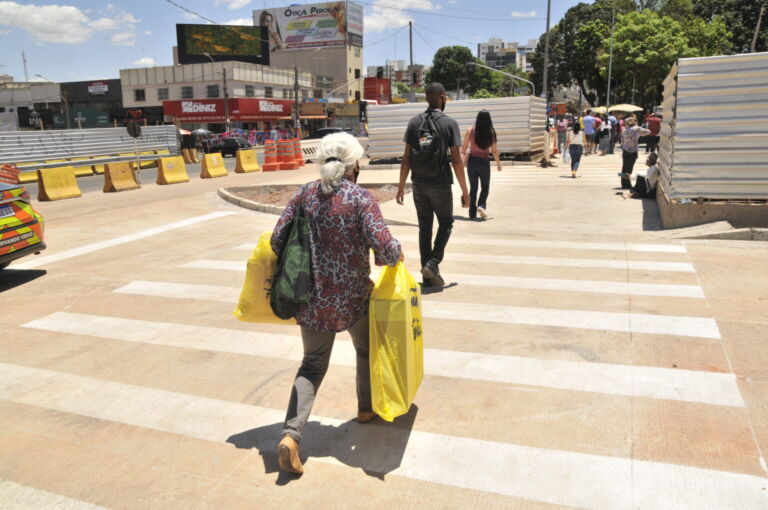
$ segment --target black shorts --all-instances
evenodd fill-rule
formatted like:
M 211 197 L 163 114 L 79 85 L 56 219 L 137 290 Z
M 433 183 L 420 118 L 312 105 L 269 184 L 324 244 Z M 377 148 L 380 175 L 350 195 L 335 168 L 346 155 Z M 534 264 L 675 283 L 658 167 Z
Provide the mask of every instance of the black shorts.
M 597 143 L 599 139 L 597 133 L 592 133 L 594 134 L 587 134 L 587 140 L 591 143 Z

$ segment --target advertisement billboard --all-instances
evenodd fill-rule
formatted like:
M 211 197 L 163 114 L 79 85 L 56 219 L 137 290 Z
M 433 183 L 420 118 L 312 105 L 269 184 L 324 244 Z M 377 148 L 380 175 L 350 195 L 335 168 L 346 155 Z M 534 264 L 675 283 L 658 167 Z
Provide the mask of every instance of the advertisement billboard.
M 242 98 L 230 98 L 228 104 L 229 108 L 230 120 L 241 121 L 273 121 L 291 116 L 293 100 Z M 224 104 L 225 99 L 205 99 L 203 100 L 169 100 L 163 101 L 163 112 L 165 116 L 169 116 L 183 122 L 224 122 L 226 110 Z
M 254 25 L 265 28 L 268 33 L 270 51 L 276 51 L 317 47 L 340 46 L 351 44 L 362 47 L 363 39 L 363 7 L 352 2 L 336 1 L 268 9 L 254 12 Z
M 98 82 L 90 82 L 87 87 L 89 95 L 106 95 L 109 91 L 109 85 L 105 82 L 102 81 Z
M 269 65 L 269 54 L 268 33 L 266 28 L 251 26 L 215 25 L 176 24 L 177 36 L 178 58 L 180 64 L 206 63 L 211 61 L 205 54 L 210 54 L 214 61 L 229 61 L 233 60 L 264 65 Z

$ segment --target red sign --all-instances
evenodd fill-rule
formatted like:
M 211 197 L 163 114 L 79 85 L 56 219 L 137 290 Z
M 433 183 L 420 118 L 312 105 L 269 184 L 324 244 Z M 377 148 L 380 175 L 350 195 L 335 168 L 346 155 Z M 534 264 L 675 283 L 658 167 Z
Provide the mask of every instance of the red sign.
M 281 117 L 287 117 L 291 115 L 293 101 L 289 100 L 246 98 L 228 99 L 230 121 L 274 121 Z M 185 100 L 163 101 L 163 107 L 164 115 L 175 117 L 178 121 L 195 122 L 225 122 L 225 112 L 224 99 L 207 99 L 201 100 L 191 99 Z
M 387 79 L 378 79 L 374 77 L 368 77 L 364 79 L 364 99 L 377 101 L 380 104 L 389 104 L 391 101 L 391 82 Z

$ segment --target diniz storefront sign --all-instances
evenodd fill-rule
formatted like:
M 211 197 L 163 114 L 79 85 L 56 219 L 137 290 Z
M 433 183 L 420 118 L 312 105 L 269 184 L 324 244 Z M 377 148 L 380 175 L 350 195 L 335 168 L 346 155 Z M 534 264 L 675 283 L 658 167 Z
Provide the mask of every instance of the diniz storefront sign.
M 293 101 L 289 100 L 246 98 L 229 99 L 229 115 L 230 121 L 275 121 L 291 115 Z M 181 122 L 226 122 L 224 99 L 211 99 L 207 100 L 195 100 L 163 101 L 164 115 L 172 117 Z

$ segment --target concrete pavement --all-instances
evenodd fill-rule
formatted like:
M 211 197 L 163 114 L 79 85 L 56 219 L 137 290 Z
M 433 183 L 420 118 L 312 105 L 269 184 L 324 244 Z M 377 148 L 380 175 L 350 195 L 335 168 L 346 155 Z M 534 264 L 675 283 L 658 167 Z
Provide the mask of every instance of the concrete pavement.
M 279 474 L 274 449 L 301 351 L 298 328 L 240 323 L 230 315 L 242 284 L 246 258 L 259 233 L 274 226 L 275 216 L 238 209 L 215 195 L 218 186 L 304 182 L 314 177 L 315 168 L 269 174 L 245 174 L 114 194 L 91 191 L 76 200 L 35 204 L 46 218 L 47 252 L 21 260 L 0 276 L 0 304 L 4 328 L 0 349 L 0 507 L 213 508 L 461 508 L 761 509 L 767 507 L 768 384 L 768 247 L 757 242 L 671 240 L 659 231 L 655 203 L 616 196 L 618 158 L 590 156 L 583 161 L 580 179 L 571 179 L 568 169 L 516 165 L 492 176 L 488 221 L 467 221 L 460 209 L 442 271 L 453 287 L 424 297 L 425 377 L 411 413 L 389 425 L 379 421 L 362 426 L 350 421 L 355 411 L 353 353 L 348 335 L 340 334 L 302 446 L 307 472 L 300 480 Z M 405 247 L 407 267 L 417 272 L 417 229 L 398 225 L 391 230 Z M 414 222 L 412 201 L 382 204 L 385 216 Z M 363 182 L 394 182 L 397 169 L 364 171 Z

